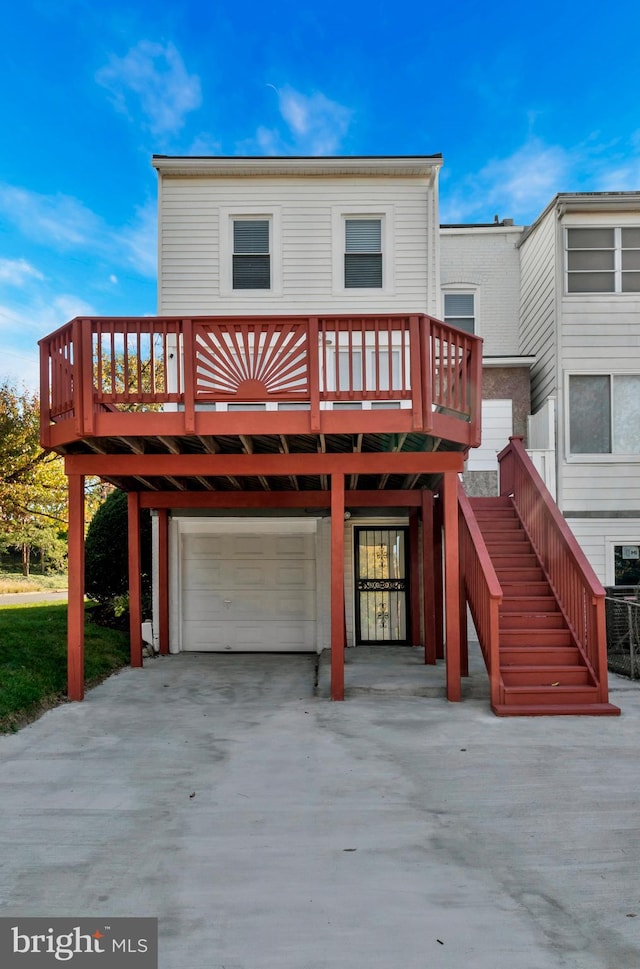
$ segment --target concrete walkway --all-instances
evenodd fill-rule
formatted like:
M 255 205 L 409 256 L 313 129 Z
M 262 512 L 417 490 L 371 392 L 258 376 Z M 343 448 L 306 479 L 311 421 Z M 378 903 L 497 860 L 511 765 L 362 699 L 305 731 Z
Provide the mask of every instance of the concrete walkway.
M 89 693 L 85 703 L 61 706 L 16 735 L 0 738 L 2 825 L 0 829 L 0 915 L 158 916 L 160 923 L 161 969 L 569 969 L 637 969 L 640 965 L 640 690 L 614 676 L 612 700 L 623 708 L 621 718 L 497 719 L 482 696 L 448 705 L 441 686 L 423 686 L 435 695 L 411 695 L 395 675 L 395 688 L 381 691 L 382 671 L 359 683 L 355 653 L 346 674 L 350 700 L 336 704 L 314 694 L 314 656 L 183 655 L 146 661 L 145 670 L 125 670 Z M 401 665 L 417 673 L 420 657 L 410 649 L 395 654 Z M 432 682 L 443 674 L 441 666 L 422 674 Z

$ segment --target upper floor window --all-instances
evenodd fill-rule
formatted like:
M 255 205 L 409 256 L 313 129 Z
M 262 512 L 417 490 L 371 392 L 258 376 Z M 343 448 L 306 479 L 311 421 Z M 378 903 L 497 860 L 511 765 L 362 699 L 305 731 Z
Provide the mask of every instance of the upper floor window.
M 271 289 L 271 281 L 270 221 L 266 219 L 234 219 L 233 224 L 233 290 L 260 289 Z
M 444 293 L 444 321 L 449 324 L 467 332 L 471 334 L 475 333 L 475 298 L 473 293 L 456 293 Z
M 589 228 L 567 228 L 567 293 L 640 293 L 640 227 L 589 227 Z
M 572 454 L 640 454 L 640 375 L 580 374 L 569 376 L 569 449 Z
M 380 218 L 345 218 L 344 288 L 383 288 L 382 255 L 382 223 Z

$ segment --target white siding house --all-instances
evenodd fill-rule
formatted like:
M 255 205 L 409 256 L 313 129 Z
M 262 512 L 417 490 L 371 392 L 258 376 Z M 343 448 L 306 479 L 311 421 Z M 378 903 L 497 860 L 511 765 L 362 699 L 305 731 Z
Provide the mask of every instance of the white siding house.
M 541 412 L 553 397 L 556 405 L 557 501 L 604 584 L 636 584 L 640 579 L 637 563 L 640 552 L 640 194 L 620 193 L 559 194 L 524 235 L 520 246 L 522 281 L 521 351 L 537 355 L 532 377 L 533 413 Z
M 163 316 L 213 316 L 425 313 L 441 317 L 438 181 L 441 155 L 422 157 L 364 158 L 184 158 L 153 156 L 159 179 L 159 279 L 158 312 Z M 326 517 L 291 512 L 255 511 L 243 518 L 207 511 L 196 514 L 173 510 L 169 535 L 170 551 L 171 651 L 207 650 L 250 651 L 322 650 L 330 644 L 329 530 Z M 407 528 L 407 515 L 360 515 L 345 526 L 345 564 L 348 576 L 354 577 L 356 528 Z M 354 582 L 344 585 L 347 645 L 356 643 L 358 620 Z M 346 278 L 349 265 L 357 278 Z M 247 287 L 246 274 L 255 274 Z
M 439 317 L 438 172 L 442 162 L 441 156 L 421 158 L 327 158 L 283 159 L 167 158 L 156 155 L 153 162 L 160 175 L 159 210 L 159 313 L 169 315 L 285 313 L 425 312 Z M 344 287 L 345 229 L 347 223 L 376 222 L 380 226 L 381 285 Z M 262 250 L 271 263 L 268 286 L 253 289 L 233 287 L 234 227 L 241 222 L 265 223 L 268 237 Z

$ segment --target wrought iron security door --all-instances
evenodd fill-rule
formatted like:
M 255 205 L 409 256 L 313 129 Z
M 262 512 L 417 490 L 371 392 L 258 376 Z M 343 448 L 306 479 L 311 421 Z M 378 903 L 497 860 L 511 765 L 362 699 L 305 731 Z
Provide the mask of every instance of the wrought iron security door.
M 356 635 L 359 644 L 408 644 L 408 568 L 407 527 L 391 527 L 377 528 L 355 527 Z

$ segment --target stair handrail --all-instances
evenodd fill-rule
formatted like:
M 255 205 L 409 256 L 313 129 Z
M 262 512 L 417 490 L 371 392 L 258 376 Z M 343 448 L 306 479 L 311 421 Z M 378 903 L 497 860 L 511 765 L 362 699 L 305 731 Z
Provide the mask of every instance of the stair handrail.
M 499 608 L 503 598 L 503 592 L 478 523 L 461 482 L 458 482 L 459 533 L 461 574 L 466 600 L 469 606 L 489 677 L 491 706 L 495 709 L 503 701 L 499 646 Z
M 605 591 L 578 542 L 528 455 L 521 437 L 511 437 L 508 444 L 498 456 L 500 471 L 500 495 L 511 497 L 516 511 L 540 561 L 577 644 L 599 687 L 601 701 L 606 702 L 608 697 L 605 607 Z

